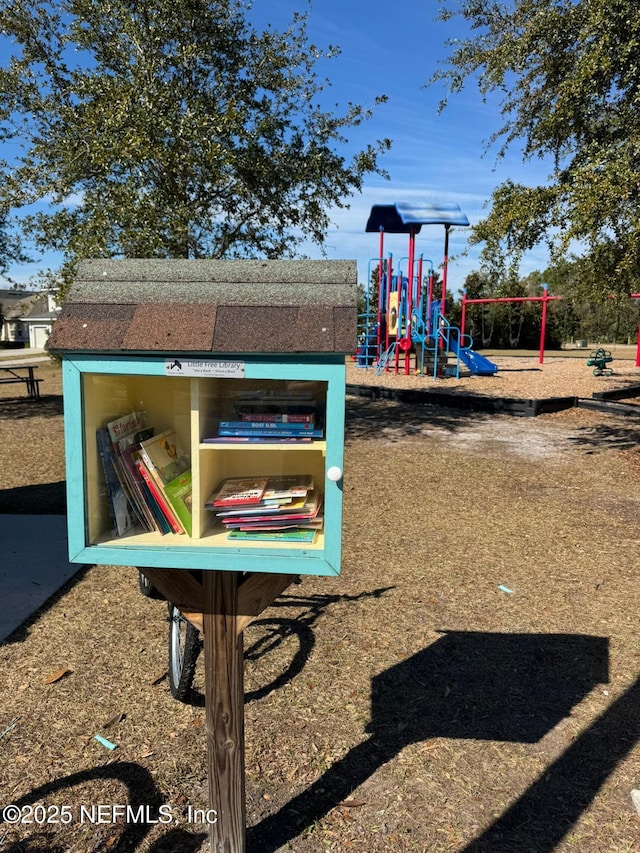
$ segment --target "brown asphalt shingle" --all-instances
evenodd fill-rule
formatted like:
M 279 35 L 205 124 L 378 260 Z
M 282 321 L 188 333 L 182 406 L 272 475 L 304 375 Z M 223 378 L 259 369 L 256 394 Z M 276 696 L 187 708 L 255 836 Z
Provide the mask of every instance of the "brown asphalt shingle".
M 313 261 L 99 260 L 83 261 L 47 345 L 51 351 L 249 353 L 347 353 L 356 347 L 357 274 L 355 261 Z

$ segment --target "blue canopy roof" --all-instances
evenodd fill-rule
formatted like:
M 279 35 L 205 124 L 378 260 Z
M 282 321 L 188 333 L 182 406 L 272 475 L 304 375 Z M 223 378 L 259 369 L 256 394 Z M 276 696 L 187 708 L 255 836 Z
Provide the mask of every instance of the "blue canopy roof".
M 372 206 L 365 232 L 378 232 L 382 230 L 388 233 L 419 233 L 422 225 L 435 224 L 450 226 L 454 225 L 469 226 L 469 220 L 456 204 L 450 203 L 427 203 L 419 205 L 412 205 L 405 203 L 396 203 L 392 205 L 376 205 Z

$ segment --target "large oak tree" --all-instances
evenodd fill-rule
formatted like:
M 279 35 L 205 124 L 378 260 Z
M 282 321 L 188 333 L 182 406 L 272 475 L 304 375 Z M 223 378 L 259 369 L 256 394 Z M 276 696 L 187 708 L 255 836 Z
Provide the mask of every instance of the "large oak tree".
M 582 269 L 591 291 L 628 293 L 637 289 L 640 276 L 640 16 L 636 0 L 449 0 L 441 16 L 447 21 L 460 16 L 468 26 L 469 37 L 450 42 L 449 60 L 432 78 L 447 82 L 449 94 L 459 92 L 467 80 L 475 81 L 484 96 L 500 94 L 503 121 L 491 139 L 501 155 L 514 142 L 522 143 L 525 160 L 545 156 L 552 165 L 546 183 L 530 186 L 508 180 L 494 191 L 490 213 L 475 229 L 473 239 L 484 244 L 495 259 L 497 245 L 504 257 L 517 260 L 521 253 L 546 240 L 556 261 L 573 249 L 583 256 Z
M 337 53 L 332 47 L 323 52 L 308 43 L 305 15 L 296 15 L 287 30 L 258 30 L 250 24 L 248 3 L 231 0 L 1 0 L 0 26 L 5 48 L 0 69 L 0 138 L 16 155 L 1 162 L 0 206 L 21 211 L 23 227 L 38 247 L 61 250 L 68 266 L 79 258 L 104 256 L 217 258 L 242 256 L 289 257 L 305 238 L 322 245 L 331 206 L 345 206 L 349 195 L 361 188 L 364 175 L 378 169 L 377 156 L 390 145 L 387 139 L 375 142 L 347 157 L 339 153 L 348 131 L 366 119 L 371 110 L 353 103 L 329 112 L 320 105 L 326 81 L 317 78 L 317 60 Z

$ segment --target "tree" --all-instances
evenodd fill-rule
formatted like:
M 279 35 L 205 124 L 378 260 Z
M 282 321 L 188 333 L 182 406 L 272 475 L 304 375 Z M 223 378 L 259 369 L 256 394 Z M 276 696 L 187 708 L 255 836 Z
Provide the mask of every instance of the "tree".
M 8 214 L 0 212 L 0 275 L 6 276 L 8 270 L 11 264 L 15 262 L 25 262 L 29 260 L 28 256 L 24 252 L 22 248 L 21 243 L 17 235 L 13 233 L 10 224 Z M 0 324 L 0 332 L 2 327 Z
M 522 140 L 524 160 L 549 156 L 553 165 L 546 185 L 526 186 L 508 180 L 494 191 L 491 213 L 473 229 L 472 241 L 485 243 L 488 256 L 519 258 L 520 254 L 546 239 L 555 262 L 577 245 L 582 248 L 585 290 L 603 297 L 613 290 L 620 293 L 633 291 L 640 272 L 640 65 L 637 59 L 640 48 L 640 20 L 634 0 L 451 0 L 440 16 L 446 20 L 460 15 L 470 26 L 470 37 L 452 42 L 448 62 L 431 79 L 447 82 L 449 94 L 460 92 L 468 78 L 475 78 L 481 94 L 500 93 L 503 122 L 489 142 L 499 142 L 498 156 L 502 156 L 512 143 Z M 610 273 L 604 284 L 603 269 Z
M 291 257 L 304 238 L 322 245 L 331 206 L 345 207 L 347 196 L 361 189 L 364 175 L 378 170 L 378 156 L 391 145 L 384 139 L 355 153 L 349 162 L 335 150 L 348 131 L 368 118 L 372 110 L 350 103 L 340 114 L 325 111 L 319 104 L 326 85 L 313 71 L 318 58 L 335 56 L 335 47 L 323 52 L 307 42 L 306 15 L 295 14 L 289 29 L 257 31 L 248 20 L 250 5 L 242 0 L 117 0 L 9 0 L 0 4 L 0 30 L 12 46 L 0 72 L 0 140 L 19 143 L 23 152 L 12 162 L 4 162 L 0 200 L 10 208 L 25 208 L 23 223 L 37 247 L 62 251 L 68 267 L 82 257 Z M 35 213 L 26 209 L 36 201 L 47 205 Z

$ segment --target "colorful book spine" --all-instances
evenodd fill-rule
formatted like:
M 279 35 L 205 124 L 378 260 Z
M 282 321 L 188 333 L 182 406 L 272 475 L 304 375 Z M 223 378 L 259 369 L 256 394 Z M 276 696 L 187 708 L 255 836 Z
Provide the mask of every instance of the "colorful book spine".
M 291 429 L 270 429 L 253 430 L 249 428 L 240 429 L 219 427 L 218 433 L 221 437 L 225 436 L 238 437 L 249 437 L 258 434 L 262 437 L 270 438 L 287 437 L 299 437 L 322 438 L 324 434 L 323 430 L 319 429 L 311 429 L 305 430 L 302 437 L 299 430 Z
M 254 434 L 245 436 L 221 436 L 205 437 L 201 442 L 206 444 L 223 443 L 304 443 L 310 443 L 312 438 L 308 435 L 304 435 L 293 437 L 287 437 L 283 436 L 275 437 L 265 437 L 255 432 Z
M 255 422 L 266 421 L 272 423 L 286 423 L 290 424 L 297 423 L 314 423 L 314 414 L 296 413 L 280 413 L 258 412 L 253 413 L 252 412 L 242 413 L 241 418 L 243 422 Z
M 173 532 L 179 534 L 184 533 L 184 528 L 161 490 L 147 469 L 143 461 L 140 458 L 137 463 L 139 472 L 152 495 L 162 511 L 170 526 Z
M 188 535 L 192 534 L 192 516 L 191 512 L 192 500 L 192 479 L 191 470 L 187 470 L 165 485 L 164 491 L 166 496 Z
M 99 454 L 102 462 L 106 489 L 108 494 L 111 513 L 115 531 L 118 536 L 122 536 L 138 524 L 137 515 L 131 505 L 126 492 L 118 477 L 115 465 L 114 450 L 107 428 L 97 429 L 96 437 Z
M 243 420 L 237 421 L 219 421 L 219 429 L 236 429 L 245 430 L 249 429 L 264 430 L 276 430 L 280 433 L 287 431 L 296 434 L 299 432 L 311 431 L 315 428 L 312 422 L 306 422 L 270 421 L 266 420 L 255 420 L 247 421 Z
M 141 479 L 132 458 L 134 444 L 124 450 L 115 460 L 115 467 L 121 482 L 129 496 L 131 504 L 134 508 L 142 526 L 151 531 L 158 529 L 150 512 L 141 488 Z
M 314 541 L 316 531 L 312 530 L 299 530 L 295 529 L 290 531 L 245 531 L 233 530 L 228 533 L 227 538 L 231 540 L 246 541 L 272 541 L 301 542 L 310 543 Z

